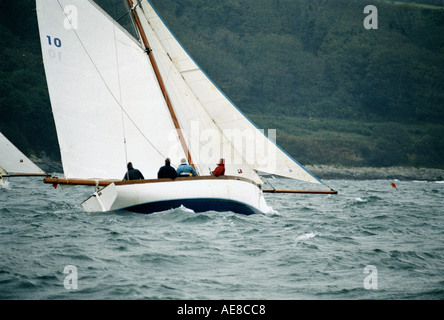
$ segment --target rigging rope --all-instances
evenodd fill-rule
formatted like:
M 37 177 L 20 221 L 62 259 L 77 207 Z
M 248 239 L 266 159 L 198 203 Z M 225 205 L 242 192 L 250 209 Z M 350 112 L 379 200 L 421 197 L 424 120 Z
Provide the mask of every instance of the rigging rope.
M 117 43 L 116 30 L 116 26 L 113 25 L 114 42 L 115 46 L 116 63 L 117 69 L 117 74 L 119 89 L 120 104 L 122 105 L 122 96 L 121 85 L 120 74 L 119 61 Z M 121 110 L 122 131 L 123 135 L 123 139 L 125 158 L 125 166 L 127 165 L 128 161 L 128 154 L 126 138 L 124 115 L 123 110 Z M 129 176 L 128 179 L 129 181 Z

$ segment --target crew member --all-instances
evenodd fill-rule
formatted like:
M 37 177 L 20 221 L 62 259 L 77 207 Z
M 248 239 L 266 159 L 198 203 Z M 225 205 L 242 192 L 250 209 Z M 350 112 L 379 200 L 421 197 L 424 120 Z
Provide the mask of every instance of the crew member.
M 181 163 L 178 168 L 177 171 L 177 175 L 180 176 L 196 176 L 197 174 L 193 167 L 191 165 L 187 164 L 186 159 L 182 158 L 184 159 L 181 159 Z
M 175 169 L 171 166 L 169 157 L 168 159 L 167 157 L 165 160 L 165 165 L 160 168 L 158 172 L 158 179 L 165 178 L 169 178 L 174 179 L 177 177 L 177 173 Z
M 133 168 L 133 166 L 131 162 L 130 161 L 127 165 L 127 172 L 124 177 L 123 180 L 135 180 L 144 179 L 144 177 L 142 173 L 137 169 Z
M 218 165 L 215 169 L 216 170 L 212 171 L 212 175 L 217 176 L 224 175 L 225 171 L 224 160 L 225 159 L 221 158 Z

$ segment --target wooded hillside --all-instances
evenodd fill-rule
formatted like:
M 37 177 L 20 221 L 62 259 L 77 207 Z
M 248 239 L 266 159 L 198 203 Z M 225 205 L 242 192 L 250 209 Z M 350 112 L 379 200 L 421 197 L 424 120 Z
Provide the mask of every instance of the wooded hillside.
M 231 100 L 262 129 L 277 129 L 277 142 L 302 164 L 334 164 L 376 166 L 404 165 L 443 167 L 444 147 L 444 36 L 444 10 L 396 3 L 392 1 L 372 1 L 378 10 L 378 29 L 365 30 L 363 23 L 366 16 L 363 11 L 368 2 L 357 0 L 236 0 L 216 1 L 194 0 L 152 0 L 153 5 L 190 54 Z M 22 150 L 38 154 L 43 151 L 55 159 L 59 158 L 56 136 L 46 87 L 33 0 L 23 0 L 18 2 L 0 2 L 0 130 Z M 96 1 L 115 17 L 120 17 L 126 11 L 120 0 Z

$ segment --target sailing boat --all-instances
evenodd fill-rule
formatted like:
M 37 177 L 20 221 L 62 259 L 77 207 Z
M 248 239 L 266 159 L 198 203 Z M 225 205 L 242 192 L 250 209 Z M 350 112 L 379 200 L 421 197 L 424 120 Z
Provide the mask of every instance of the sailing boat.
M 258 172 L 282 176 L 318 184 L 323 183 L 288 155 L 251 122 L 216 86 L 189 55 L 160 18 L 149 1 L 128 0 L 129 12 L 137 28 L 138 40 L 132 36 L 96 4 L 90 0 L 37 0 L 37 12 L 42 50 L 48 87 L 62 158 L 64 178 L 45 178 L 45 183 L 58 184 L 91 185 L 96 187 L 95 193 L 81 204 L 87 212 L 125 209 L 136 212 L 152 213 L 182 206 L 196 211 L 231 211 L 244 214 L 262 213 L 270 211 L 263 192 L 287 192 L 274 190 L 261 190 L 265 182 Z M 184 157 L 194 168 L 198 177 L 179 177 L 175 179 L 156 179 L 158 170 L 166 158 L 171 158 L 174 164 Z M 121 181 L 127 162 L 131 162 L 149 179 L 141 180 Z M 217 177 L 210 175 L 210 168 L 214 168 L 221 158 L 225 159 L 225 175 Z M 333 189 L 319 193 L 336 193 Z
M 0 132 L 0 183 L 3 183 L 3 177 L 18 177 L 41 176 L 49 176 L 41 169 L 27 157 L 13 144 Z

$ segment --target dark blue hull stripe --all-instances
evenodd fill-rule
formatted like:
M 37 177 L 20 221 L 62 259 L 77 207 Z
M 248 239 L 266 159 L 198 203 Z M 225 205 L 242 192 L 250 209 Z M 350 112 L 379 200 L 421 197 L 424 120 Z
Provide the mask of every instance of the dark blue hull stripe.
M 241 214 L 249 215 L 262 212 L 258 209 L 240 202 L 226 199 L 202 198 L 197 199 L 181 199 L 146 203 L 126 208 L 126 210 L 138 213 L 144 213 L 146 214 L 164 211 L 178 208 L 182 206 L 195 212 L 202 212 L 213 211 L 224 212 L 229 211 Z

